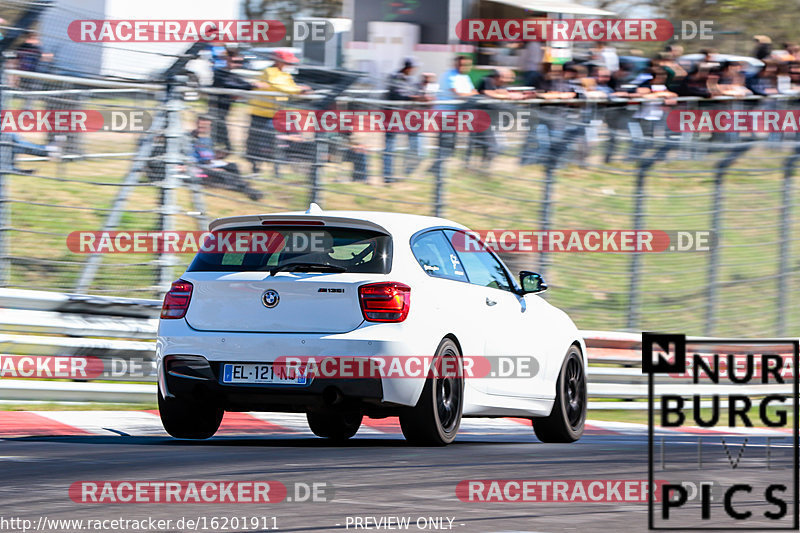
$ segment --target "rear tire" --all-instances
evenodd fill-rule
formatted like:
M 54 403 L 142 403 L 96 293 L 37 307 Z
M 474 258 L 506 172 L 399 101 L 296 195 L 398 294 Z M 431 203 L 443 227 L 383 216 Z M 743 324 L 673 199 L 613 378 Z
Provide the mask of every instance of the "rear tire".
M 444 338 L 438 347 L 434 359 L 435 368 L 442 368 L 442 361 L 449 361 L 447 368 L 458 368 L 457 372 L 445 372 L 440 376 L 432 376 L 427 378 L 421 395 L 415 407 L 407 409 L 399 418 L 403 434 L 409 443 L 426 446 L 441 446 L 449 444 L 456 438 L 462 416 L 464 383 L 461 358 L 456 344 L 450 338 Z M 451 366 L 454 362 L 456 366 Z
M 355 435 L 360 427 L 363 417 L 362 413 L 316 412 L 308 412 L 307 417 L 308 423 L 311 430 L 315 435 L 335 441 L 340 442 L 346 441 Z
M 573 345 L 569 349 L 562 365 L 556 385 L 556 396 L 551 414 L 547 417 L 533 419 L 532 423 L 535 434 L 540 441 L 547 443 L 569 443 L 578 440 L 583 434 L 586 416 L 587 404 L 586 379 L 583 362 L 579 349 Z
M 158 395 L 158 404 L 160 417 L 163 425 L 168 434 L 176 438 L 185 439 L 206 439 L 212 437 L 218 429 L 224 415 L 224 410 L 211 404 L 177 398 L 163 398 L 159 390 Z

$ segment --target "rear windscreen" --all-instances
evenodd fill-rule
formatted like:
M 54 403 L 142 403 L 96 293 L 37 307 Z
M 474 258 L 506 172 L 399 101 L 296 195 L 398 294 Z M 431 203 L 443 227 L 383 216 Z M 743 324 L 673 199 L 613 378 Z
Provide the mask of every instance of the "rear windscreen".
M 231 241 L 236 242 L 236 235 L 244 235 L 254 244 L 238 248 L 234 251 L 225 251 L 225 247 L 215 246 L 213 252 L 199 252 L 188 268 L 188 272 L 210 271 L 221 272 L 267 271 L 297 263 L 323 265 L 334 268 L 342 272 L 387 274 L 391 269 L 391 236 L 370 230 L 330 227 L 273 227 L 259 227 L 228 228 L 213 232 L 217 242 L 223 241 L 223 234 L 228 233 Z M 204 249 L 213 249 L 209 245 Z M 242 249 L 251 251 L 238 251 Z

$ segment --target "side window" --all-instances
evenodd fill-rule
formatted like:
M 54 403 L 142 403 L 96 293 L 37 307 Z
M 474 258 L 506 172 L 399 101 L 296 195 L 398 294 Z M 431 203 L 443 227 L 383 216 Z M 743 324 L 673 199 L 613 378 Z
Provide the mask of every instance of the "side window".
M 414 240 L 411 246 L 414 256 L 429 276 L 462 281 L 467 281 L 466 275 L 458 257 L 442 231 L 434 230 L 419 236 Z
M 469 279 L 470 283 L 474 284 L 508 291 L 512 291 L 512 287 L 502 264 L 488 251 L 460 251 L 458 255 Z M 456 232 L 452 230 L 445 230 L 448 240 L 451 241 Z

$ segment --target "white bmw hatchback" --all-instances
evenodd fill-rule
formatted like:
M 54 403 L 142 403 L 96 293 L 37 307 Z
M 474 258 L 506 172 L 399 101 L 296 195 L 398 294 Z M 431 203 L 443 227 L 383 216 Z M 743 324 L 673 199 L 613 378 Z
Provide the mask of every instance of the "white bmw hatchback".
M 306 412 L 311 431 L 320 436 L 342 441 L 356 434 L 363 417 L 399 416 L 402 432 L 409 441 L 430 445 L 446 445 L 455 439 L 462 417 L 528 417 L 538 438 L 546 442 L 575 442 L 582 434 L 587 409 L 585 344 L 571 318 L 536 294 L 547 288 L 539 274 L 522 271 L 517 279 L 494 253 L 487 249 L 465 251 L 465 226 L 440 218 L 382 212 L 324 211 L 313 205 L 310 211 L 222 218 L 211 223 L 210 232 L 265 232 L 273 244 L 258 251 L 200 252 L 165 297 L 158 332 L 157 350 L 159 411 L 165 428 L 175 438 L 206 439 L 217 431 L 225 411 L 265 411 Z M 315 359 L 360 358 L 368 360 L 421 357 L 433 363 L 421 374 L 328 374 L 306 371 Z M 490 370 L 481 374 L 463 371 L 469 358 L 488 361 Z M 512 371 L 498 372 L 494 363 L 502 358 L 511 362 Z M 515 361 L 533 361 L 524 372 L 513 371 Z M 285 362 L 291 358 L 304 363 L 287 372 Z

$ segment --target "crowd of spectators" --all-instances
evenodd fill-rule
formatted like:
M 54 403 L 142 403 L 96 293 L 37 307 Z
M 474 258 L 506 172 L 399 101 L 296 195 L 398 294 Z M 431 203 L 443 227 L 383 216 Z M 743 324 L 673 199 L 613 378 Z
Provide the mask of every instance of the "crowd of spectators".
M 781 49 L 775 49 L 767 36 L 756 36 L 753 55 L 761 64 L 707 49 L 694 56 L 685 56 L 681 45 L 669 45 L 649 59 L 637 53 L 622 57 L 608 43 L 598 43 L 579 59 L 561 64 L 548 60 L 545 46 L 537 42 L 523 44 L 517 71 L 501 67 L 489 71 L 475 84 L 473 80 L 474 67 L 470 56 L 456 55 L 451 69 L 439 76 L 429 72 L 419 72 L 421 66 L 414 57 L 405 58 L 397 70 L 386 78 L 384 97 L 389 106 L 404 109 L 434 105 L 439 109 L 455 109 L 464 104 L 446 103 L 456 100 L 477 107 L 493 101 L 502 102 L 535 98 L 546 100 L 637 100 L 639 104 L 632 116 L 646 134 L 652 134 L 655 124 L 663 120 L 666 108 L 675 105 L 679 96 L 709 98 L 720 96 L 741 97 L 751 95 L 800 94 L 800 47 L 786 42 Z M 309 87 L 296 84 L 288 69 L 299 61 L 290 51 L 278 50 L 272 54 L 273 64 L 254 80 L 236 73 L 243 63 L 242 55 L 234 49 L 217 51 L 214 55 L 214 75 L 212 88 L 266 91 L 284 93 L 287 97 L 259 96 L 248 100 L 249 123 L 242 152 L 254 175 L 261 174 L 263 163 L 269 163 L 276 178 L 281 174 L 281 165 L 308 158 L 307 150 L 315 143 L 299 135 L 279 134 L 272 123 L 275 113 L 286 106 L 290 96 L 312 92 Z M 417 132 L 399 133 L 383 133 L 382 178 L 387 185 L 416 171 L 428 152 L 425 139 Z M 210 148 L 227 154 L 234 152 L 228 131 L 228 114 L 236 96 L 213 93 L 209 95 L 208 118 L 211 122 Z M 338 135 L 328 155 L 339 153 L 340 163 L 353 163 L 353 181 L 367 181 L 369 145 L 346 133 Z M 466 162 L 476 153 L 484 162 L 491 162 L 501 149 L 497 134 L 491 129 L 468 136 Z M 254 198 L 256 193 L 237 170 L 207 173 L 206 183 L 242 191 Z M 438 133 L 433 162 L 427 170 L 435 174 L 455 150 L 457 133 Z M 401 169 L 397 168 L 396 161 L 403 152 Z
M 759 35 L 754 38 L 753 62 L 743 57 L 721 54 L 711 49 L 700 50 L 700 54 L 685 56 L 682 45 L 669 45 L 649 59 L 635 52 L 628 56 L 618 56 L 616 50 L 605 43 L 599 43 L 582 59 L 559 64 L 541 61 L 541 43 L 528 43 L 520 57 L 520 68 L 526 84 L 530 85 L 536 97 L 547 99 L 587 98 L 591 99 L 646 98 L 658 92 L 661 99 L 670 95 L 709 98 L 720 96 L 738 97 L 751 95 L 800 94 L 800 45 L 785 42 L 780 48 L 774 48 L 768 36 Z M 539 62 L 532 61 L 531 57 L 540 57 Z
M 555 62 L 542 42 L 519 43 L 517 71 L 499 66 L 477 75 L 470 56 L 456 55 L 451 69 L 439 76 L 430 72 L 419 72 L 421 66 L 413 56 L 402 60 L 397 71 L 387 77 L 384 87 L 387 107 L 409 108 L 432 106 L 441 109 L 503 105 L 510 101 L 536 98 L 551 101 L 639 101 L 631 118 L 640 124 L 645 134 L 652 134 L 652 125 L 663 120 L 666 110 L 684 96 L 705 98 L 783 95 L 800 95 L 800 45 L 788 42 L 776 47 L 766 35 L 755 36 L 752 58 L 722 54 L 710 49 L 686 56 L 682 46 L 670 44 L 649 59 L 634 51 L 622 56 L 608 43 L 597 43 L 565 63 Z M 272 64 L 257 76 L 243 75 L 244 59 L 239 49 L 216 46 L 212 51 L 213 81 L 208 91 L 208 106 L 193 128 L 185 155 L 196 176 L 200 176 L 205 184 L 240 191 L 255 200 L 261 196 L 230 158 L 239 153 L 254 177 L 261 174 L 266 164 L 277 178 L 288 162 L 307 159 L 316 139 L 277 132 L 273 123 L 276 112 L 288 106 L 291 96 L 310 93 L 312 88 L 295 83 L 290 68 L 300 61 L 289 51 L 277 48 L 271 55 Z M 383 148 L 378 148 L 356 135 L 338 134 L 326 157 L 338 155 L 340 163 L 353 163 L 352 179 L 365 182 L 369 175 L 369 150 L 382 150 L 382 178 L 387 185 L 415 172 L 429 153 L 426 139 L 418 133 L 388 133 L 383 134 Z M 36 35 L 32 33 L 18 46 L 11 67 L 28 71 L 43 71 L 53 56 L 43 51 Z M 501 142 L 493 130 L 470 134 L 467 146 L 466 161 L 476 154 L 490 163 L 501 150 Z M 44 145 L 30 144 L 16 135 L 12 137 L 13 155 L 24 153 L 40 156 L 60 156 L 61 150 L 50 136 Z M 457 134 L 445 132 L 438 135 L 433 162 L 426 170 L 436 173 L 455 150 Z M 250 120 L 242 136 L 232 139 L 229 130 L 231 105 L 241 98 Z M 215 89 L 271 91 L 286 96 L 260 95 L 246 98 Z M 21 77 L 17 84 L 20 89 L 37 89 L 36 79 Z M 399 174 L 396 162 L 401 151 L 404 155 Z M 31 106 L 30 98 L 24 98 L 25 107 Z
M 439 77 L 435 92 L 437 100 L 459 100 L 472 108 L 494 101 L 532 99 L 573 101 L 577 100 L 638 102 L 629 120 L 638 125 L 644 135 L 652 135 L 656 125 L 662 122 L 668 109 L 678 103 L 678 97 L 697 97 L 701 98 L 785 95 L 800 95 L 800 45 L 785 42 L 781 48 L 774 48 L 768 36 L 755 36 L 752 58 L 718 53 L 711 49 L 701 50 L 699 54 L 685 55 L 682 45 L 669 44 L 650 59 L 637 52 L 622 57 L 608 43 L 599 43 L 576 59 L 561 64 L 547 59 L 546 47 L 540 42 L 525 43 L 519 53 L 518 76 L 509 68 L 497 67 L 484 75 L 476 86 L 469 75 L 473 68 L 469 56 L 456 56 L 452 68 Z M 427 100 L 422 88 L 432 84 L 432 74 L 424 74 L 417 80 L 412 75 L 418 66 L 414 58 L 407 58 L 398 72 L 388 78 L 387 100 Z M 467 164 L 475 151 L 486 161 L 491 161 L 501 148 L 496 134 L 492 129 L 470 135 L 466 153 Z M 383 156 L 383 176 L 386 183 L 396 181 L 393 165 L 399 134 L 387 134 Z M 451 156 L 455 147 L 456 133 L 441 133 L 438 139 L 438 151 L 431 170 L 435 173 L 443 161 Z M 424 149 L 417 134 L 408 134 L 406 175 L 410 173 Z M 441 109 L 455 108 L 449 104 L 442 104 Z

